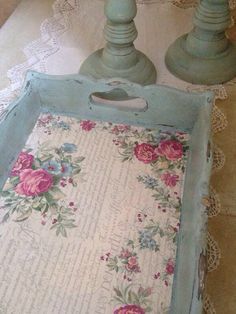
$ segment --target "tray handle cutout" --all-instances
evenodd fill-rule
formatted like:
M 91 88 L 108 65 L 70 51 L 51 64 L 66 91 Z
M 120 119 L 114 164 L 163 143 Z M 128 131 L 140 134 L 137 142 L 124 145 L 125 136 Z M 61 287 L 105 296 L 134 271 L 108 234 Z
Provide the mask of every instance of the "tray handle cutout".
M 118 88 L 116 88 L 111 91 L 107 92 L 96 92 L 92 93 L 89 97 L 90 101 L 90 105 L 99 106 L 117 109 L 126 111 L 143 112 L 147 110 L 148 109 L 148 105 L 146 101 L 142 98 L 129 96 L 125 90 Z

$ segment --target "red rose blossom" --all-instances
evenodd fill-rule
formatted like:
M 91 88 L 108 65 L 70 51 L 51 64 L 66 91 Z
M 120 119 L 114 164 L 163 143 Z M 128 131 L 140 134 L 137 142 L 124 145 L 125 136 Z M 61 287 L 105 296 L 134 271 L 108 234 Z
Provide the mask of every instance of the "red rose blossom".
M 16 186 L 15 190 L 17 194 L 28 196 L 36 196 L 43 193 L 48 191 L 52 185 L 53 184 L 53 180 L 52 175 L 47 172 L 46 170 L 42 169 L 35 170 L 29 169 L 24 169 L 20 174 L 20 183 Z
M 137 258 L 134 256 L 132 256 L 128 258 L 128 264 L 126 265 L 126 269 L 131 272 L 140 272 L 140 268 L 138 264 Z
M 126 306 L 120 307 L 120 308 L 115 310 L 114 313 L 115 314 L 145 314 L 144 308 L 143 310 L 140 306 L 134 305 L 124 305 Z
M 126 258 L 124 259 L 131 257 L 132 255 L 132 253 L 127 249 L 122 248 L 122 250 L 119 257 L 122 258 Z
M 33 163 L 34 159 L 33 155 L 30 154 L 25 152 L 21 152 L 11 172 L 11 176 L 18 176 L 22 170 L 28 169 L 31 168 Z
M 174 272 L 174 264 L 173 260 L 169 259 L 166 266 L 166 272 L 168 275 L 172 275 Z
M 158 156 L 156 152 L 155 151 L 156 147 L 155 147 L 151 145 L 146 143 L 141 143 L 143 144 L 137 144 L 134 149 L 134 153 L 136 157 L 139 161 L 141 161 L 146 164 L 150 163 L 157 159 Z
M 177 183 L 179 180 L 179 176 L 177 175 L 173 175 L 169 173 L 165 173 L 161 175 L 161 179 L 165 184 L 167 186 L 171 187 L 175 187 Z
M 164 140 L 160 142 L 158 147 L 156 148 L 155 153 L 159 155 L 164 156 L 169 160 L 173 160 L 174 161 L 179 159 L 182 158 L 183 154 L 183 148 L 182 144 L 178 141 L 174 140 Z

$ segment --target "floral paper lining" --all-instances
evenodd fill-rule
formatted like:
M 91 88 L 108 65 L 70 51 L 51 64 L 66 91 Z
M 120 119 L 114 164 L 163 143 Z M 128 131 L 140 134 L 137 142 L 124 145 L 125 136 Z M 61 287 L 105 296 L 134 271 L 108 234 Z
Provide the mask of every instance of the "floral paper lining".
M 40 236 L 45 246 L 60 242 L 60 248 L 65 249 L 68 243 L 75 245 L 79 251 L 83 250 L 90 257 L 85 261 L 81 261 L 81 287 L 85 287 L 77 296 L 76 313 L 109 313 L 120 314 L 167 313 L 169 308 L 175 263 L 176 245 L 181 207 L 181 201 L 188 148 L 189 135 L 183 132 L 146 129 L 139 127 L 62 117 L 42 114 L 27 143 L 17 160 L 4 187 L 0 201 L 1 208 L 0 213 L 2 224 L 2 239 L 7 239 L 6 234 L 10 228 L 18 228 L 25 224 Z M 66 313 L 75 313 L 69 307 Z

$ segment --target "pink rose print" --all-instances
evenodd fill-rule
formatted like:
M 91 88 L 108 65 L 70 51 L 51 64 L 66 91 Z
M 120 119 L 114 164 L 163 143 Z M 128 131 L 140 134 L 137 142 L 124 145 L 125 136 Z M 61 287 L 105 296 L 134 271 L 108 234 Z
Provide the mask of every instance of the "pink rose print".
M 97 124 L 93 121 L 87 120 L 83 120 L 85 121 L 81 121 L 80 124 L 80 125 L 84 131 L 91 131 L 96 125 Z
M 20 183 L 16 186 L 15 190 L 18 194 L 28 196 L 36 196 L 43 193 L 48 191 L 51 187 L 53 183 L 53 179 L 52 175 L 47 172 L 47 171 L 43 169 L 35 170 L 29 169 L 25 169 L 27 170 L 23 170 L 20 174 Z
M 155 153 L 156 147 L 146 143 L 141 143 L 143 144 L 137 144 L 134 149 L 134 153 L 136 157 L 139 161 L 141 161 L 146 164 L 150 163 L 157 159 L 158 156 L 156 152 Z
M 140 268 L 138 264 L 137 258 L 134 256 L 132 256 L 128 258 L 128 264 L 126 266 L 127 270 L 133 272 L 140 272 Z
M 33 155 L 30 154 L 25 152 L 21 152 L 11 172 L 11 176 L 18 176 L 22 170 L 23 170 L 31 168 L 33 163 L 34 159 Z
M 175 187 L 177 183 L 179 180 L 179 176 L 177 175 L 173 175 L 169 173 L 165 173 L 161 175 L 161 179 L 165 184 L 167 186 L 171 187 Z
M 122 248 L 122 250 L 119 257 L 124 259 L 128 258 L 132 256 L 132 253 L 127 249 Z
M 171 259 L 169 259 L 166 265 L 166 272 L 169 276 L 170 275 L 174 274 L 174 261 Z
M 160 142 L 158 147 L 156 148 L 155 153 L 165 157 L 169 160 L 173 160 L 174 161 L 179 159 L 182 158 L 183 154 L 183 147 L 181 143 L 175 140 L 164 140 Z
M 112 130 L 112 133 L 118 135 L 121 133 L 124 133 L 130 130 L 130 126 L 126 125 L 115 125 Z
M 134 305 L 126 305 L 122 307 L 121 307 L 113 312 L 115 313 L 113 314 L 145 314 L 145 312 L 140 306 Z

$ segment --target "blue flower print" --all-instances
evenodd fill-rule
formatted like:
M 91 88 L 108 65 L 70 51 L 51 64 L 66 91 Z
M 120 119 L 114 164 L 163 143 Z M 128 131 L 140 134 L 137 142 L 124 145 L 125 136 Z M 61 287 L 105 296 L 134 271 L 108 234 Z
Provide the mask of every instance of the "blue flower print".
M 75 144 L 71 143 L 64 143 L 61 147 L 61 149 L 65 152 L 69 153 L 73 153 L 77 151 L 77 146 Z
M 149 175 L 145 175 L 143 176 L 138 176 L 137 178 L 139 182 L 143 182 L 146 188 L 153 189 L 155 189 L 158 185 L 158 180 L 156 178 L 152 177 Z
M 71 175 L 73 170 L 72 166 L 68 163 L 64 162 L 62 162 L 61 165 L 61 176 L 66 177 L 66 176 L 70 176 Z
M 42 168 L 52 174 L 57 175 L 61 173 L 61 164 L 58 162 L 54 160 L 49 160 L 51 161 L 48 161 L 44 163 L 43 162 Z
M 70 130 L 70 125 L 67 123 L 63 121 L 61 121 L 58 123 L 58 127 L 63 129 L 64 130 Z
M 159 249 L 159 247 L 156 242 L 153 238 L 154 234 L 155 235 L 152 231 L 148 230 L 141 230 L 143 231 L 139 231 L 139 238 L 140 248 L 143 249 L 147 248 L 153 251 L 158 251 Z

